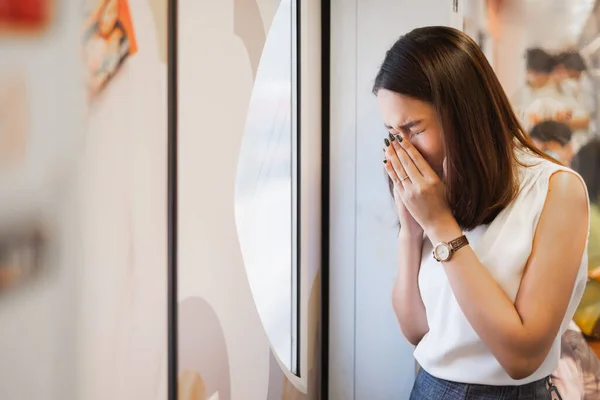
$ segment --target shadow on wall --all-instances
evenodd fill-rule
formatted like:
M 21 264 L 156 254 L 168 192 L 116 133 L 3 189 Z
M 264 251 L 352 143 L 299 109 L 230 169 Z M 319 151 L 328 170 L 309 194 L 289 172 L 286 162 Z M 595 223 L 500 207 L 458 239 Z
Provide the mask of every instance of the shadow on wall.
M 178 311 L 179 321 L 179 336 L 178 343 L 179 365 L 179 400 L 191 400 L 211 398 L 218 392 L 218 400 L 231 400 L 230 374 L 227 349 L 223 330 L 217 315 L 212 308 L 204 299 L 197 297 L 191 297 L 180 302 Z

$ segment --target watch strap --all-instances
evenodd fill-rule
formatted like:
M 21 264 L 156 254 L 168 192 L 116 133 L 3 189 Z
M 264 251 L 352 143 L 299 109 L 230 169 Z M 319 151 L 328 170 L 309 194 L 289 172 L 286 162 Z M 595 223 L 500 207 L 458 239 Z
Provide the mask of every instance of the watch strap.
M 455 252 L 461 248 L 468 245 L 470 243 L 469 242 L 465 235 L 460 236 L 460 237 L 448 242 L 449 247 L 450 247 L 452 252 L 454 253 Z

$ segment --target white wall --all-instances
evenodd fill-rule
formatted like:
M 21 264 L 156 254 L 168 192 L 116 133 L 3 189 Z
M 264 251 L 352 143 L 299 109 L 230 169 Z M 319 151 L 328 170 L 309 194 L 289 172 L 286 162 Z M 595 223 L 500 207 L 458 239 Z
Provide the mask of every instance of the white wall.
M 359 0 L 332 0 L 332 14 L 331 130 L 331 231 L 330 280 L 329 397 L 333 399 L 383 400 L 408 398 L 414 378 L 415 363 L 412 355 L 413 349 L 402 336 L 391 306 L 391 292 L 396 273 L 396 236 L 395 217 L 382 166 L 383 139 L 386 133 L 371 89 L 375 75 L 386 51 L 400 35 L 416 27 L 428 25 L 456 25 L 457 21 L 452 15 L 452 2 L 441 0 L 421 0 L 417 7 L 412 0 L 380 0 L 376 2 Z
M 160 30 L 160 17 L 152 13 L 149 0 L 129 1 L 139 49 L 123 66 L 89 107 L 86 123 L 83 157 L 79 165 L 78 204 L 79 245 L 83 256 L 78 275 L 79 302 L 79 377 L 81 384 L 77 400 L 166 399 L 167 297 L 167 189 L 166 185 L 167 157 L 167 119 L 166 64 L 160 57 L 160 36 L 167 33 Z
M 23 161 L 10 174 L 0 173 L 0 225 L 5 229 L 7 221 L 41 215 L 48 228 L 47 234 L 52 253 L 37 281 L 0 295 L 0 398 L 20 400 L 46 399 L 50 400 L 139 399 L 161 400 L 166 398 L 166 245 L 166 72 L 164 63 L 159 58 L 159 33 L 148 0 L 129 1 L 140 51 L 126 63 L 87 111 L 80 47 L 82 17 L 80 5 L 57 1 L 50 30 L 38 37 L 22 38 L 3 36 L 0 45 L 3 57 L 0 67 L 0 79 L 12 70 L 23 75 L 26 83 L 27 112 L 26 149 Z M 1 139 L 13 133 L 2 130 Z M 7 142 L 2 140 L 2 152 Z
M 82 75 L 79 68 L 77 48 L 80 23 L 78 14 L 64 2 L 57 2 L 50 27 L 39 35 L 17 37 L 3 31 L 0 46 L 2 57 L 0 64 L 0 98 L 5 98 L 8 83 L 23 82 L 23 86 L 17 85 L 15 98 L 24 99 L 23 103 L 3 103 L 0 119 L 0 151 L 4 157 L 10 156 L 11 161 L 3 160 L 0 170 L 0 226 L 3 234 L 9 234 L 13 223 L 20 227 L 32 221 L 41 223 L 49 252 L 42 262 L 40 274 L 6 291 L 0 288 L 0 399 L 41 400 L 76 400 L 76 380 L 77 362 L 74 344 L 76 337 L 76 301 L 75 280 L 79 259 L 78 249 L 72 246 L 77 236 L 73 211 L 77 204 L 70 186 L 73 177 L 74 163 L 80 154 L 83 92 L 76 85 Z M 23 152 L 10 144 L 23 143 Z

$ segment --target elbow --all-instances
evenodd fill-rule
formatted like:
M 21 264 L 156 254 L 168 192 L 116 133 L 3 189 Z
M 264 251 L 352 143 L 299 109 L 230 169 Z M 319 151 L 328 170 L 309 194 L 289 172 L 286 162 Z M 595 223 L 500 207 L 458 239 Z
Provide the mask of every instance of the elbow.
M 510 378 L 514 380 L 519 381 L 527 378 L 534 374 L 542 365 L 546 359 L 552 348 L 553 342 L 553 337 L 548 335 L 540 336 L 530 331 L 520 331 L 524 334 L 513 335 L 499 347 L 495 353 L 496 359 Z
M 394 295 L 393 298 L 392 305 L 399 324 L 400 330 L 407 341 L 413 346 L 417 346 L 429 330 L 429 329 L 424 312 L 420 313 L 413 309 L 406 310 L 405 303 Z
M 416 346 L 420 343 L 425 334 L 417 333 L 406 332 L 402 329 L 401 328 L 404 337 L 411 345 Z
M 418 345 L 428 331 L 424 326 L 420 326 L 420 324 L 414 322 L 414 320 L 411 321 L 409 318 L 402 318 L 400 314 L 396 313 L 400 328 L 401 333 L 410 344 L 414 346 Z
M 538 369 L 536 368 L 529 368 L 515 367 L 512 367 L 508 368 L 504 368 L 507 373 L 511 379 L 516 380 L 516 381 L 525 379 L 532 375 Z
M 521 354 L 513 357 L 513 359 L 507 362 L 501 363 L 503 368 L 510 378 L 517 381 L 525 379 L 534 374 L 541 366 L 545 358 L 546 357 L 537 356 L 529 354 Z

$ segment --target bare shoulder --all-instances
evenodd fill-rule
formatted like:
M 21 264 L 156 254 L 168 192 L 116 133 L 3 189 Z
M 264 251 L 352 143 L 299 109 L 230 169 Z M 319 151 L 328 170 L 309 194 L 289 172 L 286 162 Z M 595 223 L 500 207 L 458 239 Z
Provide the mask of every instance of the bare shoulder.
M 550 178 L 547 199 L 547 205 L 556 205 L 563 208 L 563 212 L 569 209 L 576 208 L 584 210 L 586 215 L 588 206 L 587 191 L 581 178 L 572 171 L 561 170 L 554 173 Z
M 587 196 L 587 190 L 581 178 L 572 171 L 561 170 L 556 172 L 550 177 L 547 196 L 541 215 L 539 224 L 551 232 L 562 235 L 569 231 L 573 236 L 578 236 L 577 232 L 581 231 L 582 236 L 588 229 L 588 218 L 589 208 Z

